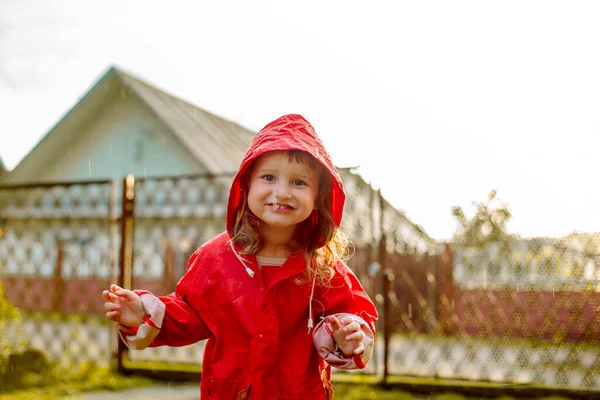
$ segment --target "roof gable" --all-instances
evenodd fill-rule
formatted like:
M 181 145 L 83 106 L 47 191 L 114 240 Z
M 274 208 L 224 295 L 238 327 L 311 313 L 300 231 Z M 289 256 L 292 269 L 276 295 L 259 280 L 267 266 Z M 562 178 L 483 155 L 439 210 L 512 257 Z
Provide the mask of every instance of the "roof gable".
M 148 108 L 192 154 L 210 172 L 216 174 L 235 172 L 255 133 L 233 122 L 217 116 L 157 88 L 112 66 L 92 87 L 35 146 L 11 172 L 12 179 L 20 180 L 29 176 L 36 176 L 36 168 L 39 168 L 39 160 L 60 150 L 61 137 L 71 134 L 85 119 L 80 115 L 92 114 L 105 105 L 122 90 L 128 90 L 141 100 Z
M 112 68 L 121 79 L 124 85 L 133 91 L 172 131 L 209 170 L 214 173 L 232 173 L 236 171 L 256 132 L 247 129 L 236 123 L 215 115 L 192 104 L 158 89 L 147 83 L 119 70 Z

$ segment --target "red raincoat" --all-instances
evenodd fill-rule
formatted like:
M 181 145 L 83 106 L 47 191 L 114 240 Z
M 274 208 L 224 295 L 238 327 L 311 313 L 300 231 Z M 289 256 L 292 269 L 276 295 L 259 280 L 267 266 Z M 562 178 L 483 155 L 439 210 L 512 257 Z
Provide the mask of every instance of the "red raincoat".
M 191 257 L 185 274 L 178 284 L 175 293 L 159 298 L 166 307 L 161 330 L 150 346 L 183 346 L 208 338 L 204 355 L 201 385 L 201 400 L 255 399 L 259 400 L 294 399 L 324 400 L 326 396 L 320 374 L 323 363 L 307 330 L 311 284 L 298 285 L 294 279 L 304 275 L 305 261 L 302 253 L 293 253 L 281 268 L 264 266 L 259 270 L 255 256 L 244 256 L 247 265 L 255 274 L 248 273 L 228 243 L 236 210 L 240 205 L 240 179 L 257 157 L 268 151 L 297 149 L 308 152 L 327 168 L 333 179 L 332 210 L 336 223 L 340 225 L 345 197 L 341 180 L 328 154 L 310 124 L 299 115 L 287 115 L 276 120 L 264 127 L 255 137 L 243 161 L 230 190 L 226 221 L 228 230 L 201 246 Z M 341 261 L 336 264 L 334 277 L 329 285 L 315 288 L 313 307 L 315 325 L 322 316 L 338 313 L 348 313 L 360 316 L 372 327 L 377 317 L 376 309 L 351 270 Z

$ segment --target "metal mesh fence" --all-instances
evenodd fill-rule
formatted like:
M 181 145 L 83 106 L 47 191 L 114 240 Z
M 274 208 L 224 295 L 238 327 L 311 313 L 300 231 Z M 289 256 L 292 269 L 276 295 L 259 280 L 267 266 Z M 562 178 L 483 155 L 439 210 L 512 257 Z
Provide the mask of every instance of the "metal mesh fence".
M 503 383 L 506 387 L 531 386 L 598 392 L 600 385 L 600 298 L 599 294 L 600 240 L 599 234 L 574 234 L 561 238 L 509 238 L 472 245 L 438 244 L 381 197 L 361 177 L 348 170 L 340 170 L 348 197 L 342 227 L 356 247 L 349 264 L 379 308 L 378 341 L 371 364 L 362 373 L 376 375 L 389 382 L 404 375 Z M 100 291 L 126 272 L 129 287 L 148 289 L 158 295 L 170 293 L 184 272 L 189 256 L 198 246 L 223 230 L 228 189 L 233 176 L 183 176 L 133 180 L 130 202 L 114 208 L 112 182 L 82 182 L 0 187 L 0 268 L 7 299 L 21 309 L 23 322 L 20 326 L 7 322 L 5 337 L 44 351 L 54 362 L 67 367 L 89 360 L 102 365 L 109 364 L 117 345 L 115 327 L 104 321 Z M 171 364 L 170 369 L 200 368 L 204 342 L 191 346 L 125 352 L 126 367 Z M 128 245 L 132 254 L 129 272 L 117 268 L 118 249 L 122 249 L 121 262 L 125 264 Z M 131 245 L 118 233 L 131 217 Z
M 110 364 L 115 339 L 105 319 L 99 292 L 111 281 L 115 279 L 116 241 L 112 212 L 114 208 L 113 187 L 111 181 L 98 181 L 29 185 L 0 186 L 0 270 L 6 298 L 20 310 L 21 321 L 7 321 L 4 339 L 14 348 L 30 348 L 42 351 L 51 362 L 62 368 L 73 368 L 85 361 L 101 366 Z
M 387 266 L 385 298 L 390 310 L 386 327 L 388 339 L 386 373 L 390 376 L 410 375 L 502 383 L 507 385 L 592 391 L 600 390 L 600 328 L 598 282 L 600 262 L 600 242 L 597 235 L 576 234 L 556 239 L 545 238 L 525 239 L 509 237 L 502 241 L 485 242 L 475 246 L 448 245 L 446 251 L 435 256 L 412 253 L 400 255 L 391 250 L 399 245 L 396 238 L 386 238 L 386 251 L 383 257 Z

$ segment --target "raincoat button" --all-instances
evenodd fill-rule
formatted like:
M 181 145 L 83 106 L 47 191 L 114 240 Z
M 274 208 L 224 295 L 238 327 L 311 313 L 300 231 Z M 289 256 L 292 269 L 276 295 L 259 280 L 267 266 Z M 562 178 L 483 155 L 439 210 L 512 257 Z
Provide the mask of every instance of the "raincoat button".
M 241 390 L 243 391 L 240 391 L 238 396 L 238 400 L 246 400 L 247 398 L 247 392 L 245 390 Z

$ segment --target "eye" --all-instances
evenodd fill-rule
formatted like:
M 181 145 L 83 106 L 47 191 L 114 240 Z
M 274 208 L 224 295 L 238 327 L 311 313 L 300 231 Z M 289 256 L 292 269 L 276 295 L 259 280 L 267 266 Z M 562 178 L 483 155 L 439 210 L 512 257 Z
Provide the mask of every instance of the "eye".
M 306 183 L 304 181 L 297 179 L 292 182 L 292 184 L 295 186 L 306 186 Z
M 263 176 L 260 178 L 266 181 L 270 181 L 269 182 L 274 181 L 274 179 L 275 179 L 273 175 L 269 175 L 269 174 Z

